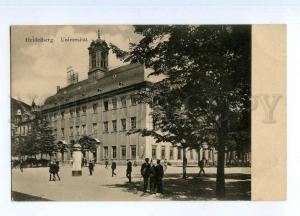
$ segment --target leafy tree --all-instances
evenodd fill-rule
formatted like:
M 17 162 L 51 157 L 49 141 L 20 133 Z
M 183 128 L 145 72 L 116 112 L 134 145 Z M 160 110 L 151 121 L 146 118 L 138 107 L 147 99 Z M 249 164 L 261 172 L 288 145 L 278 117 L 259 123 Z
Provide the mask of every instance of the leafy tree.
M 159 98 L 160 102 L 157 110 L 155 106 L 151 115 L 157 117 L 161 134 L 154 130 L 148 129 L 143 130 L 144 135 L 152 135 L 158 141 L 166 141 L 192 147 L 189 138 L 195 141 L 206 133 L 212 133 L 216 138 L 215 146 L 218 152 L 216 191 L 217 197 L 223 197 L 225 193 L 224 164 L 225 154 L 225 148 L 231 128 L 230 127 L 231 122 L 239 122 L 235 117 L 246 113 L 249 117 L 251 72 L 250 62 L 251 50 L 251 26 L 208 26 L 202 25 L 186 26 L 152 26 L 134 26 L 135 32 L 143 38 L 137 43 L 131 43 L 129 52 L 122 51 L 114 45 L 110 46 L 114 53 L 125 62 L 138 63 L 144 64 L 146 68 L 150 68 L 154 71 L 148 76 L 164 75 L 162 82 L 155 83 L 146 90 L 147 94 L 141 92 L 141 100 L 151 104 L 152 99 Z M 249 130 L 251 122 L 247 122 L 245 128 Z
M 55 144 L 55 138 L 53 134 L 52 129 L 49 125 L 48 121 L 44 118 L 42 118 L 40 124 L 40 149 L 41 153 L 45 153 L 50 155 L 50 157 L 53 156 L 54 153 L 58 152 L 58 146 L 56 142 Z
M 85 154 L 87 150 L 88 151 L 92 152 L 94 157 L 95 157 L 97 148 L 97 143 L 95 139 L 90 136 L 86 135 L 85 135 L 79 139 L 79 143 L 80 143 L 82 147 L 82 151 L 85 158 Z

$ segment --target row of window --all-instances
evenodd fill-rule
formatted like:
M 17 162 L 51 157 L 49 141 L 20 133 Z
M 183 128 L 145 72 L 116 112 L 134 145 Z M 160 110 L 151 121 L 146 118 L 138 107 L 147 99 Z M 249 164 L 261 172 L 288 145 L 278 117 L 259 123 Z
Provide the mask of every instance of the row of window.
M 130 120 L 130 129 L 134 130 L 135 128 L 136 130 L 136 117 L 131 117 Z M 125 118 L 123 119 L 121 119 L 121 123 L 120 127 L 121 126 L 120 130 L 122 131 L 126 131 L 127 129 L 127 125 L 126 121 L 127 122 Z M 116 132 L 118 131 L 118 127 L 117 120 L 112 120 L 112 132 Z M 103 123 L 104 127 L 104 132 L 109 132 L 109 123 L 110 122 L 106 121 Z
M 121 146 L 120 147 L 120 159 L 124 159 L 128 158 L 127 156 L 127 152 L 126 147 L 127 146 L 123 145 Z M 136 145 L 131 145 L 130 148 L 130 154 L 129 158 L 132 159 L 136 159 Z M 112 146 L 111 149 L 111 158 L 116 159 L 117 159 L 117 146 Z M 108 159 L 109 157 L 109 148 L 108 146 L 104 146 L 103 149 L 104 149 L 103 154 L 104 152 L 104 159 Z
M 75 129 L 75 135 L 87 135 L 87 128 L 85 124 L 84 124 L 82 125 L 81 126 L 81 132 L 80 130 L 80 126 L 76 126 Z M 121 119 L 121 126 L 120 130 L 122 131 L 126 131 L 127 129 L 127 125 L 125 117 L 124 119 Z M 136 117 L 131 117 L 130 119 L 130 123 L 131 129 L 136 129 Z M 118 127 L 117 120 L 113 120 L 112 123 L 112 132 L 116 132 L 118 131 Z M 109 133 L 109 123 L 110 122 L 107 121 L 103 122 L 103 131 L 107 133 L 108 131 Z M 97 123 L 93 123 L 92 126 L 92 134 L 97 134 Z M 70 136 L 74 136 L 74 127 L 72 126 L 68 129 L 70 130 L 69 132 Z M 65 129 L 63 128 L 61 128 L 61 134 L 63 138 L 65 135 Z M 57 132 L 57 129 L 54 129 L 54 134 L 58 133 Z
M 157 159 L 157 147 L 156 145 L 152 145 L 152 151 L 151 153 L 152 159 Z M 167 158 L 166 153 L 166 148 L 165 146 L 161 146 L 161 152 L 160 159 L 165 159 Z M 175 158 L 174 159 L 175 155 L 174 157 L 174 150 L 172 146 L 169 150 L 169 158 L 170 160 L 174 160 Z M 182 158 L 182 149 L 177 149 L 177 155 L 176 159 L 179 160 L 183 159 Z M 191 149 L 189 152 L 190 153 L 189 157 L 192 161 L 194 158 L 194 153 Z
M 120 159 L 125 159 L 129 157 L 130 159 L 136 159 L 136 147 L 135 145 L 131 145 L 130 148 L 130 154 L 128 157 L 127 152 L 127 150 L 125 145 L 121 145 L 123 146 L 120 146 Z M 104 159 L 110 159 L 108 158 L 117 159 L 117 146 L 112 146 L 111 149 L 111 157 L 109 157 L 109 148 L 108 146 L 104 146 L 103 149 Z M 152 148 L 152 159 L 157 159 L 157 146 L 153 145 Z M 166 150 L 165 146 L 162 146 L 161 149 L 161 155 L 160 159 L 166 159 Z M 174 149 L 172 148 L 170 148 L 169 153 L 169 158 L 170 160 L 174 160 Z M 182 149 L 178 149 L 177 154 L 177 160 L 181 160 L 182 158 Z M 189 151 L 190 155 L 189 156 L 192 161 L 194 158 L 194 153 L 193 151 Z
M 87 108 L 86 104 L 85 106 L 77 107 L 74 110 L 73 108 L 69 110 L 70 114 L 71 119 L 72 118 L 76 115 L 76 117 L 80 117 L 80 113 L 82 110 L 82 116 L 86 116 Z M 117 109 L 118 107 L 117 98 L 112 98 L 111 101 L 111 105 L 112 109 Z M 126 96 L 122 96 L 124 97 L 120 97 L 121 104 L 121 108 L 123 108 L 127 106 L 126 102 L 127 104 Z M 137 99 L 136 95 L 132 95 L 130 98 L 131 104 L 132 106 L 137 104 Z M 104 111 L 108 111 L 109 109 L 109 100 L 105 100 L 103 103 Z M 93 112 L 95 115 L 98 111 L 98 103 L 94 103 L 92 106 L 93 110 Z M 65 119 L 65 111 L 63 111 L 59 114 L 61 115 L 61 119 Z M 53 116 L 53 120 L 57 120 L 57 113 L 54 113 Z

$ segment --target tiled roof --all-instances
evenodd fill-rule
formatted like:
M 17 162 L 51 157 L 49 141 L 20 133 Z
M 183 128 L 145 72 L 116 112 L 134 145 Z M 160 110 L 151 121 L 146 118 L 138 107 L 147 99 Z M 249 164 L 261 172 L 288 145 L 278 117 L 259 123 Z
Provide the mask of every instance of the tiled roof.
M 94 80 L 88 80 L 90 79 L 83 80 L 75 84 L 72 84 L 60 89 L 56 94 L 47 98 L 44 105 L 43 104 L 42 110 L 52 108 L 56 106 L 65 104 L 79 100 L 115 90 L 121 88 L 140 83 L 146 81 L 144 66 L 140 64 L 129 64 L 109 71 L 105 73 L 104 77 L 100 79 Z

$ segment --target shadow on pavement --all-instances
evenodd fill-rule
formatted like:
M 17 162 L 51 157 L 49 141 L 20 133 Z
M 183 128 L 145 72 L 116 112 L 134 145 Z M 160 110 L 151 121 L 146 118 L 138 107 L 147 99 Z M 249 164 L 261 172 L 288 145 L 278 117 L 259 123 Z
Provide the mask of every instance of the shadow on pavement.
M 164 193 L 158 197 L 162 199 L 181 200 L 216 200 L 215 192 L 216 184 L 216 174 L 209 174 L 205 176 L 198 177 L 197 174 L 189 174 L 187 179 L 182 179 L 180 174 L 166 174 L 163 181 L 164 189 Z M 225 177 L 227 182 L 225 188 L 226 192 L 226 196 L 223 200 L 251 200 L 251 175 L 249 174 L 235 173 L 237 174 L 226 174 Z M 142 192 L 143 184 L 142 180 L 135 182 L 123 184 L 112 184 L 106 186 L 117 188 L 122 188 L 126 191 L 136 194 Z M 150 194 L 141 194 L 141 196 L 150 196 Z
M 18 192 L 12 191 L 12 201 L 51 201 L 51 200 L 36 196 L 31 195 Z

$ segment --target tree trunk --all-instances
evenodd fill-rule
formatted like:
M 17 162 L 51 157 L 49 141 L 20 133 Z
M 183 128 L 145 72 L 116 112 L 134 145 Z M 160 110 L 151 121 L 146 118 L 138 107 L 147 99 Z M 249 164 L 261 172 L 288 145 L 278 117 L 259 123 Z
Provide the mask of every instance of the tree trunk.
M 224 174 L 225 156 L 225 148 L 224 137 L 223 133 L 225 133 L 221 131 L 218 138 L 219 141 L 218 146 L 218 157 L 217 170 L 216 189 L 216 194 L 218 198 L 223 198 L 225 195 L 225 178 Z
M 186 169 L 187 165 L 186 150 L 186 148 L 183 148 L 183 179 L 186 179 L 187 177 Z

